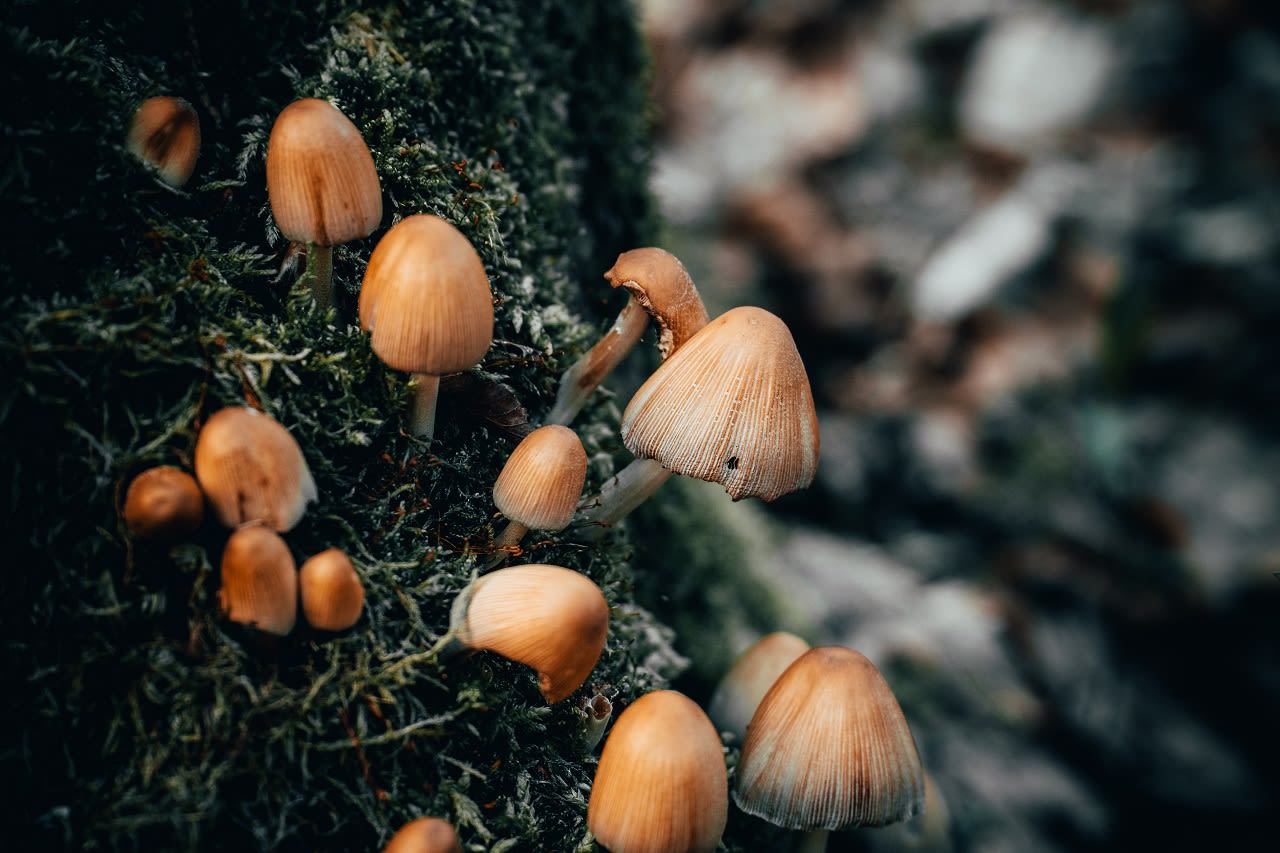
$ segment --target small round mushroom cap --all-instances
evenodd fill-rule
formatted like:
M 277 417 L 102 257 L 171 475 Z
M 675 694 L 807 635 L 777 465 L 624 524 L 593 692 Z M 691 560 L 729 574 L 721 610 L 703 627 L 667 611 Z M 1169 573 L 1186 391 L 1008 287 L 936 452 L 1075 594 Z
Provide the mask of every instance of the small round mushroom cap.
M 155 96 L 145 100 L 134 113 L 127 137 L 127 147 L 135 157 L 155 167 L 164 181 L 174 187 L 182 187 L 191 177 L 200 152 L 201 134 L 198 115 L 189 102 L 182 98 L 170 96 Z
M 719 735 L 701 708 L 689 698 L 676 691 L 662 690 L 645 694 L 620 713 L 606 739 L 592 785 L 588 807 L 588 828 L 596 839 L 612 853 L 712 853 L 718 847 L 727 822 L 728 803 L 727 772 Z
M 439 376 L 468 369 L 481 362 L 493 339 L 493 297 L 483 263 L 469 240 L 452 224 L 432 214 L 414 214 L 398 222 L 380 239 L 369 260 L 359 297 L 360 326 L 371 333 L 371 344 L 376 354 L 391 368 L 412 373 Z
M 535 429 L 519 443 L 506 462 L 493 487 L 493 498 L 496 506 L 508 519 L 518 522 L 532 530 L 562 530 L 569 524 L 575 513 L 584 486 L 588 461 L 584 447 L 576 432 L 562 425 L 550 424 Z
M 334 632 L 343 631 L 355 624 L 362 613 L 365 595 L 363 585 L 349 557 L 340 548 L 330 548 L 316 554 L 305 560 L 299 570 L 300 598 L 304 618 L 313 628 Z
M 127 490 L 123 511 L 123 518 L 130 533 L 139 538 L 166 541 L 174 541 L 197 530 L 202 523 L 204 510 L 204 497 L 194 477 L 182 469 L 168 465 L 159 465 L 143 471 L 132 480 Z
M 790 632 L 780 631 L 763 636 L 738 655 L 727 673 L 722 677 L 708 705 L 708 715 L 721 730 L 732 732 L 740 738 L 745 735 L 747 725 L 763 697 L 786 668 L 811 647 L 805 640 Z
M 223 614 L 231 621 L 279 636 L 286 636 L 296 624 L 298 589 L 298 570 L 288 546 L 277 532 L 262 523 L 250 523 L 237 528 L 226 541 L 221 562 L 221 583 L 218 595 Z
M 742 305 L 728 311 L 706 325 L 671 355 L 635 393 L 625 409 L 621 429 L 624 444 L 638 457 L 654 459 L 674 472 L 721 484 L 735 501 L 752 495 L 768 501 L 808 486 L 815 476 L 819 451 L 819 431 L 815 406 L 807 374 L 789 330 L 782 320 L 764 309 Z
M 746 812 L 783 827 L 802 830 L 836 830 L 854 826 L 881 826 L 910 818 L 923 809 L 925 792 L 924 772 L 912 734 L 894 694 L 875 665 L 858 651 L 838 646 L 818 646 L 806 652 L 784 671 L 761 701 L 748 727 L 735 779 L 734 801 Z
M 220 523 L 227 527 L 235 527 L 249 521 L 262 520 L 281 532 L 292 529 L 304 513 L 307 503 L 317 498 L 316 487 L 300 447 L 285 427 L 267 414 L 247 407 L 231 406 L 214 413 L 200 430 L 194 453 L 195 474 L 207 501 Z
M 382 215 L 382 199 L 378 175 L 370 152 L 358 129 L 338 108 L 319 98 L 304 98 L 288 104 L 277 117 L 269 137 L 266 164 L 267 188 L 273 215 L 282 234 L 290 240 L 322 246 L 332 246 L 369 235 L 379 225 Z
M 453 826 L 442 818 L 434 817 L 419 817 L 403 825 L 389 840 L 381 853 L 462 853 L 461 843 Z
M 642 247 L 621 253 L 610 270 L 603 275 L 612 286 L 625 288 L 653 319 L 658 327 L 658 349 L 663 360 L 710 321 L 704 303 L 683 263 L 668 251 L 657 247 Z

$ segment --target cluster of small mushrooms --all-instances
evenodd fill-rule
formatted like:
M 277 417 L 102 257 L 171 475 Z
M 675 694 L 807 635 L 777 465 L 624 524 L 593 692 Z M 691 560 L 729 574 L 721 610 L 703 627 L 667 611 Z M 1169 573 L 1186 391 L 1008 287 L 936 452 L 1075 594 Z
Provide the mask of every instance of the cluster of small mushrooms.
M 598 585 L 577 570 L 549 564 L 502 565 L 522 553 L 519 543 L 530 530 L 563 531 L 585 543 L 594 540 L 652 495 L 674 473 L 720 483 L 734 501 L 752 496 L 768 501 L 811 485 L 819 454 L 818 422 L 808 378 L 787 325 L 765 309 L 740 305 L 711 320 L 685 266 L 662 248 L 644 247 L 622 253 L 604 278 L 629 292 L 628 302 L 603 337 L 566 370 L 546 422 L 519 441 L 493 486 L 493 502 L 507 523 L 493 540 L 492 557 L 453 602 L 449 628 L 427 655 L 442 664 L 461 654 L 489 651 L 533 668 L 547 703 L 561 703 L 585 684 L 601 655 L 608 631 L 609 605 Z M 724 738 L 743 742 L 731 797 L 743 811 L 808 834 L 809 849 L 821 850 L 829 830 L 901 822 L 924 809 L 925 778 L 915 744 L 896 699 L 878 669 L 858 651 L 835 646 L 809 648 L 801 638 L 779 632 L 742 653 L 705 711 L 681 692 L 660 689 L 637 698 L 618 715 L 604 741 L 588 805 L 587 828 L 598 843 L 614 853 L 715 851 L 726 826 L 730 795 Z M 293 629 L 299 599 L 304 618 L 318 629 L 342 632 L 358 622 L 364 598 L 359 573 L 338 548 L 314 555 L 296 571 L 285 534 L 318 495 L 301 450 L 284 426 L 261 411 L 236 405 L 213 413 L 197 435 L 193 476 L 173 466 L 152 467 L 131 482 L 122 515 L 136 537 L 175 538 L 199 527 L 206 503 L 230 533 L 223 552 L 219 601 L 226 619 L 281 636 Z M 440 377 L 479 365 L 493 340 L 493 298 L 482 260 L 464 234 L 439 216 L 415 212 L 390 226 L 371 253 L 359 294 L 358 319 L 378 357 L 391 369 L 408 374 L 413 390 L 407 428 L 424 442 L 432 441 Z M 354 124 L 329 102 L 307 97 L 281 111 L 269 136 L 266 169 L 271 210 L 282 235 L 307 247 L 306 279 L 318 306 L 332 305 L 332 246 L 373 233 L 382 218 L 381 188 L 370 152 Z M 569 425 L 612 369 L 635 347 L 652 318 L 662 362 L 625 406 L 620 437 L 635 459 L 584 498 L 587 462 L 582 442 Z M 200 144 L 196 113 L 183 99 L 159 96 L 141 105 L 128 138 L 130 149 L 176 188 L 190 178 Z M 401 827 L 384 853 L 461 850 L 456 831 L 440 817 L 423 816 Z M 580 705 L 589 750 L 604 736 L 612 714 L 610 698 L 598 693 Z

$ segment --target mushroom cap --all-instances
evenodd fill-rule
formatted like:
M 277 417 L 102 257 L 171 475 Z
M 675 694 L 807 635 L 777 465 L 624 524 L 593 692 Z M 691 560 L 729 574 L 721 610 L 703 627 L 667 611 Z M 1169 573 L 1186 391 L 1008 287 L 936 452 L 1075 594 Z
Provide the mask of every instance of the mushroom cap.
M 548 424 L 534 430 L 521 440 L 506 462 L 493 487 L 493 498 L 496 506 L 507 518 L 535 530 L 561 530 L 568 526 L 576 511 L 585 481 L 588 460 L 580 438 L 572 429 L 558 424 Z
M 786 668 L 811 647 L 805 640 L 790 632 L 780 631 L 763 636 L 738 655 L 728 671 L 721 679 L 708 705 L 708 715 L 721 730 L 732 732 L 740 738 L 745 735 L 747 725 L 763 697 Z
M 226 617 L 232 621 L 280 636 L 287 635 L 295 625 L 297 612 L 298 584 L 298 570 L 288 546 L 277 532 L 262 523 L 250 523 L 237 528 L 226 541 L 221 562 L 221 583 L 218 594 L 220 605 Z
M 604 276 L 612 286 L 625 288 L 656 322 L 659 331 L 658 349 L 663 360 L 709 322 L 707 310 L 688 272 L 680 260 L 665 250 L 655 247 L 644 247 L 623 252 Z
M 621 712 L 606 739 L 592 785 L 588 807 L 588 827 L 596 839 L 612 853 L 666 853 L 670 851 L 710 853 L 718 847 L 727 822 L 728 803 L 727 772 L 720 737 L 702 709 L 689 698 L 674 690 L 648 692 Z
M 343 631 L 355 624 L 362 613 L 365 595 L 363 585 L 350 559 L 340 548 L 330 548 L 316 554 L 305 560 L 299 570 L 300 599 L 304 618 L 312 627 L 328 631 Z
M 189 102 L 182 98 L 171 96 L 156 96 L 144 100 L 133 115 L 127 137 L 128 150 L 137 158 L 155 167 L 164 181 L 173 187 L 180 187 L 186 183 L 193 172 L 200 151 L 201 135 L 198 115 Z
M 225 527 L 234 527 L 249 521 L 262 520 L 281 532 L 292 529 L 304 513 L 307 503 L 317 498 L 316 486 L 300 448 L 286 428 L 267 414 L 247 407 L 229 406 L 213 414 L 200 430 L 194 453 L 194 469 L 201 488 L 216 517 Z
M 818 646 L 807 651 L 788 667 L 764 696 L 748 726 L 735 779 L 734 800 L 742 810 L 780 826 L 803 830 L 883 825 L 907 819 L 922 810 L 925 792 L 924 772 L 912 734 L 894 694 L 875 665 L 858 651 L 838 646 Z
M 488 650 L 537 670 L 540 690 L 548 703 L 556 703 L 569 696 L 585 682 L 602 653 L 608 629 L 608 606 L 599 587 L 586 576 L 566 568 L 544 564 L 528 564 L 501 569 L 478 578 L 455 602 L 451 620 L 457 641 L 472 650 Z
M 434 817 L 419 817 L 404 824 L 389 840 L 381 853 L 462 853 L 461 843 L 453 826 L 442 818 Z
M 810 485 L 816 472 L 820 440 L 815 406 L 807 375 L 789 329 L 781 319 L 764 309 L 741 305 L 718 316 L 681 346 L 637 390 L 624 411 L 621 430 L 625 445 L 638 457 L 654 459 L 677 473 L 722 484 L 735 501 L 752 495 L 768 501 Z
M 202 524 L 204 509 L 204 497 L 194 477 L 182 469 L 169 465 L 158 465 L 143 471 L 132 480 L 127 490 L 123 511 L 123 518 L 130 533 L 139 538 L 172 541 L 194 532 Z
M 439 376 L 468 369 L 481 361 L 493 340 L 493 297 L 481 258 L 464 234 L 447 221 L 431 214 L 413 214 L 396 223 L 379 241 L 371 254 L 359 296 L 360 327 L 372 333 L 372 347 L 382 361 L 395 370 Z
M 280 231 L 291 241 L 331 246 L 369 235 L 379 224 L 382 216 L 381 187 L 372 156 L 358 129 L 338 108 L 319 98 L 304 98 L 290 103 L 278 114 L 269 136 L 266 163 L 267 188 L 272 212 Z

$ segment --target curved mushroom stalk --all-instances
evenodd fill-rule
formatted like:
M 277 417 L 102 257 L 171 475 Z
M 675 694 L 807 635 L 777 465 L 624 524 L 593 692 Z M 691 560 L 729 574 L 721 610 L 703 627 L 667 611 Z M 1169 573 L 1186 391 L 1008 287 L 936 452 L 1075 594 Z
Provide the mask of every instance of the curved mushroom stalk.
M 587 542 L 599 539 L 606 530 L 642 504 L 668 480 L 674 472 L 653 458 L 636 458 L 606 482 L 599 493 L 585 502 L 574 523 L 581 528 L 577 533 L 577 539 Z
M 658 350 L 664 360 L 686 340 L 707 324 L 709 318 L 704 305 L 685 267 L 675 256 L 659 248 L 645 247 L 622 253 L 604 277 L 614 287 L 622 287 L 629 291 L 630 298 L 604 336 L 563 374 L 554 405 L 545 423 L 566 425 L 573 419 L 603 380 L 635 347 L 652 317 L 659 330 Z

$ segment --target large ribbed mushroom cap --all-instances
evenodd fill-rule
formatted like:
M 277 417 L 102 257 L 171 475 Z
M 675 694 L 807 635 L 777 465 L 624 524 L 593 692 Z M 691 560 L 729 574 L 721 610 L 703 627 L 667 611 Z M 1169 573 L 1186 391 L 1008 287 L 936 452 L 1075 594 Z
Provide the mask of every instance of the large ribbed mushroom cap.
M 807 651 L 785 670 L 763 698 L 749 724 L 735 778 L 734 800 L 744 811 L 781 826 L 801 830 L 834 830 L 854 826 L 880 826 L 909 818 L 923 809 L 924 771 L 910 730 L 895 696 L 875 665 L 858 651 L 836 646 L 819 646 Z
M 198 114 L 188 101 L 172 96 L 156 96 L 146 99 L 136 110 L 131 121 L 127 138 L 128 149 L 137 158 L 155 167 L 163 180 L 171 186 L 179 187 L 185 184 L 193 172 L 200 152 L 201 134 Z
M 612 286 L 625 288 L 654 320 L 658 327 L 658 348 L 663 360 L 707 323 L 709 318 L 702 299 L 682 262 L 668 251 L 655 247 L 642 247 L 621 253 L 610 270 L 603 275 Z
M 810 485 L 815 474 L 819 450 L 819 432 L 816 412 L 808 377 L 789 330 L 782 320 L 764 309 L 743 306 L 731 309 L 710 322 L 673 353 L 633 395 L 624 413 L 621 429 L 624 443 L 637 457 L 654 459 L 676 473 L 722 484 L 735 501 L 752 495 L 768 501 Z
M 506 462 L 493 487 L 494 503 L 506 517 L 533 530 L 561 530 L 569 524 L 577 508 L 585 480 L 588 460 L 580 439 L 574 431 L 562 425 L 550 424 L 535 429 L 519 443 Z
M 739 654 L 728 671 L 719 682 L 708 705 L 708 715 L 721 730 L 732 732 L 741 738 L 745 735 L 747 725 L 763 697 L 786 668 L 811 647 L 805 640 L 791 632 L 779 631 L 765 635 Z
M 369 260 L 359 297 L 360 327 L 372 333 L 372 347 L 384 363 L 396 370 L 439 376 L 468 369 L 481 361 L 493 340 L 493 297 L 483 263 L 469 240 L 452 224 L 432 214 L 414 214 L 398 222 L 380 239 Z
M 280 112 L 270 134 L 266 159 L 266 178 L 272 213 L 282 234 L 292 241 L 331 246 L 369 235 L 379 224 L 382 216 L 381 188 L 372 156 L 357 127 L 337 108 L 322 99 L 307 98 L 293 101 Z

